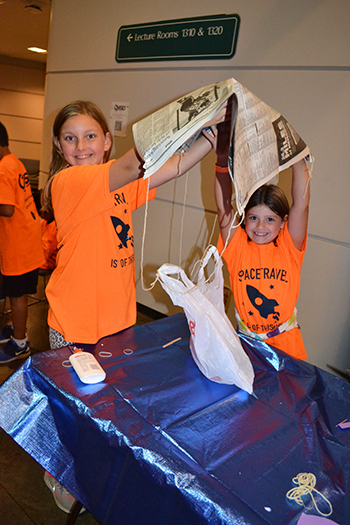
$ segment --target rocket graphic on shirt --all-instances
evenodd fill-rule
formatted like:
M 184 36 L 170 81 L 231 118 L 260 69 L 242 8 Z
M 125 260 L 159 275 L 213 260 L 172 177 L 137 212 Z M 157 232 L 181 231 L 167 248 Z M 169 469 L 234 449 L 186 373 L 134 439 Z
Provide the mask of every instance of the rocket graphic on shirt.
M 251 303 L 258 311 L 261 317 L 265 318 L 266 320 L 269 315 L 274 314 L 274 317 L 277 321 L 279 318 L 279 313 L 275 311 L 275 307 L 280 304 L 274 299 L 269 299 L 258 290 L 254 287 L 248 284 L 246 287 L 247 294 Z
M 133 238 L 134 237 L 129 235 L 130 225 L 124 223 L 121 219 L 117 217 L 111 216 L 112 224 L 113 222 L 114 229 L 118 237 L 122 244 L 118 246 L 121 250 L 123 246 L 126 248 L 128 247 L 128 244 L 129 240 L 132 247 L 134 246 Z

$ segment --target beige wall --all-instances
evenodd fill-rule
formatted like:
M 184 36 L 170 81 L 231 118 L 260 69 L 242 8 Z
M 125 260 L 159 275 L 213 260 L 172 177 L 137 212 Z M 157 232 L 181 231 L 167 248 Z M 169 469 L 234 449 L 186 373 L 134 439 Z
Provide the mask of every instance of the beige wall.
M 8 130 L 10 150 L 18 157 L 24 160 L 29 174 L 36 172 L 36 176 L 31 177 L 31 181 L 34 186 L 38 184 L 38 173 L 36 165 L 40 160 L 41 148 L 45 85 L 45 65 L 36 62 L 13 59 L 0 56 L 0 119 Z
M 108 0 L 98 3 L 91 0 L 52 0 L 53 13 L 49 50 L 43 145 L 41 160 L 44 182 L 50 156 L 50 130 L 54 116 L 60 107 L 77 98 L 91 99 L 98 104 L 108 118 L 112 101 L 127 101 L 130 105 L 127 138 L 116 138 L 114 156 L 119 156 L 132 146 L 131 124 L 174 99 L 196 88 L 233 76 L 260 98 L 283 114 L 309 145 L 316 160 L 312 193 L 308 247 L 302 273 L 302 287 L 298 305 L 299 318 L 310 362 L 327 369 L 327 363 L 344 371 L 349 365 L 350 330 L 348 321 L 350 310 L 350 240 L 348 196 L 350 192 L 349 159 L 349 41 L 350 3 L 344 0 L 277 2 L 273 0 L 227 0 L 188 2 L 184 0 L 156 2 Z M 207 246 L 215 214 L 213 195 L 213 154 L 191 171 L 188 182 L 186 206 L 183 225 L 181 230 L 186 178 L 160 188 L 148 211 L 144 256 L 144 273 L 146 286 L 153 281 L 157 268 L 165 262 L 180 263 L 188 270 Z M 232 59 L 212 61 L 203 60 L 117 64 L 114 58 L 119 26 L 180 18 L 195 17 L 220 13 L 239 14 L 241 22 L 236 53 Z M 178 312 L 158 283 L 151 292 L 143 290 L 139 275 L 144 214 L 143 208 L 134 213 L 134 231 L 136 240 L 137 292 L 138 301 L 167 314 Z M 232 302 L 229 315 L 233 321 Z

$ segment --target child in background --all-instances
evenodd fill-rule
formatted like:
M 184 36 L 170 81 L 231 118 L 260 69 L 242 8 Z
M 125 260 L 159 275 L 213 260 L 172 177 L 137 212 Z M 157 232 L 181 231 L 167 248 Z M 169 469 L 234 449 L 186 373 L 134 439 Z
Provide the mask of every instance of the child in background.
M 9 149 L 9 139 L 7 131 L 4 125 L 0 122 L 0 250 L 1 272 L 3 276 L 3 289 L 4 295 L 10 298 L 12 325 L 5 326 L 0 334 L 0 344 L 7 343 L 0 351 L 0 365 L 5 365 L 17 360 L 27 358 L 31 352 L 27 335 L 28 306 L 27 301 L 28 294 L 36 294 L 39 269 L 44 260 L 41 238 L 39 215 L 36 208 L 28 175 L 24 165 Z
M 142 161 L 133 148 L 119 159 L 108 161 L 112 145 L 112 138 L 105 119 L 99 108 L 90 102 L 76 101 L 64 107 L 57 115 L 53 127 L 53 145 L 49 180 L 42 194 L 42 205 L 47 210 L 53 209 L 57 227 L 58 254 L 56 267 L 46 288 L 46 293 L 49 303 L 48 323 L 50 328 L 50 344 L 52 349 L 75 343 L 95 343 L 101 338 L 129 327 L 136 322 L 136 291 L 134 261 L 134 239 L 132 227 L 132 212 L 144 204 L 147 197 L 147 187 L 149 182 L 149 200 L 154 199 L 156 187 L 189 170 L 213 148 L 213 138 L 207 133 L 202 134 L 182 157 L 180 163 L 178 155 L 171 157 L 149 180 L 143 180 Z M 226 119 L 227 103 L 222 109 L 206 126 L 214 125 Z
M 231 203 L 232 197 L 232 186 L 227 164 L 227 148 L 221 148 L 224 141 L 218 142 L 215 184 L 215 195 L 220 231 L 218 250 L 222 252 L 228 268 L 236 309 L 237 331 L 263 341 L 299 359 L 306 359 L 307 356 L 296 317 L 296 303 L 298 298 L 300 285 L 300 273 L 306 247 L 308 216 L 310 195 L 309 184 L 309 172 L 303 159 L 292 166 L 291 209 L 283 191 L 275 185 L 263 185 L 251 197 L 245 209 L 243 224 L 239 226 Z M 218 137 L 222 132 L 227 138 L 227 127 L 225 123 L 218 126 Z
M 43 265 L 41 265 L 40 270 L 52 270 L 56 267 L 57 245 L 56 225 L 54 220 L 53 211 L 49 212 L 42 207 L 39 211 L 40 218 L 42 218 L 41 223 L 42 243 L 45 257 L 45 261 Z

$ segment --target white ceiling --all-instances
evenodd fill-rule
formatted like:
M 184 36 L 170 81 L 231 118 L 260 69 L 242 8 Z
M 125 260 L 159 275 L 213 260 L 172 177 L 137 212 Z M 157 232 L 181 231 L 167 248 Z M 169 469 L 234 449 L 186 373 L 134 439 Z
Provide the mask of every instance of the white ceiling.
M 41 62 L 45 63 L 48 55 L 35 53 L 27 50 L 28 47 L 37 47 L 47 49 L 48 44 L 49 24 L 50 20 L 51 0 L 0 0 L 0 55 L 3 55 L 14 58 Z

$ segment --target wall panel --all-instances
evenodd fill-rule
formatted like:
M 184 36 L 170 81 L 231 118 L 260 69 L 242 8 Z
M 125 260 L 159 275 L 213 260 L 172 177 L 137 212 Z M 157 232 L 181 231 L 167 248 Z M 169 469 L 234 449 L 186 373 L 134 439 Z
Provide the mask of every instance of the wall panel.
M 0 88 L 25 93 L 31 93 L 43 96 L 44 94 L 45 78 L 45 69 L 43 68 L 44 64 L 35 62 L 31 62 L 7 58 L 0 55 Z
M 199 2 L 174 1 L 150 2 L 146 3 L 142 0 L 131 0 L 126 4 L 120 1 L 106 0 L 98 6 L 94 0 L 77 0 L 73 3 L 68 0 L 53 0 L 53 21 L 50 32 L 50 40 L 48 62 L 48 71 L 88 71 L 96 68 L 103 70 L 113 68 L 122 69 L 135 69 L 133 64 L 117 64 L 114 59 L 117 33 L 120 26 L 145 23 L 157 21 L 221 14 L 238 14 L 241 18 L 238 49 L 234 58 L 227 62 L 231 65 L 247 67 L 262 66 L 303 67 L 318 66 L 349 66 L 349 54 L 344 53 L 344 47 L 349 52 L 348 23 L 350 15 L 350 4 L 345 0 L 295 0 L 291 2 L 281 2 L 277 0 L 265 0 L 258 2 L 254 0 L 217 0 L 214 6 L 212 0 L 203 0 Z M 192 70 L 193 65 L 190 61 L 172 62 L 173 68 L 184 67 Z M 217 61 L 202 61 L 203 65 L 217 67 Z M 150 63 L 141 63 L 142 68 L 154 69 L 154 62 Z M 169 62 L 164 62 L 166 68 Z M 92 39 L 91 28 L 94 34 Z
M 29 165 L 38 165 L 41 153 L 42 127 L 44 110 L 45 76 L 44 64 L 27 61 L 12 59 L 0 56 L 0 121 L 6 126 L 9 136 L 10 151 L 20 158 L 29 160 Z M 32 186 L 37 188 L 39 178 L 37 168 L 36 175 L 31 180 Z
M 29 119 L 40 120 L 42 123 L 44 106 L 44 98 L 43 94 L 36 94 L 0 89 L 0 114 L 8 116 L 15 116 Z

